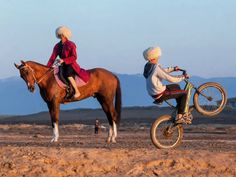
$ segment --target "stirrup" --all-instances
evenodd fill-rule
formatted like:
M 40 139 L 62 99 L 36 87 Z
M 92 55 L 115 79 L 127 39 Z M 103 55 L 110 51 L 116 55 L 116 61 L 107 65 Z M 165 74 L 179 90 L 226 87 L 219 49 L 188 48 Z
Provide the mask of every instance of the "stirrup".
M 73 88 L 68 86 L 66 90 L 66 94 L 64 98 L 66 99 L 64 100 L 71 100 L 73 98 L 74 94 L 74 89 Z

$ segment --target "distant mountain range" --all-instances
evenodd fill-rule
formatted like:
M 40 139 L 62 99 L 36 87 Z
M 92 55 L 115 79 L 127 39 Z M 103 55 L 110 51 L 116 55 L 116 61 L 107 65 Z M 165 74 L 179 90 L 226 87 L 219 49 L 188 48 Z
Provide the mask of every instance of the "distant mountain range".
M 47 111 L 47 107 L 40 96 L 38 87 L 35 94 L 30 93 L 27 89 L 25 82 L 19 77 L 11 77 L 4 79 L 0 79 L 0 115 L 17 115 L 30 114 L 39 112 L 43 111 Z M 117 74 L 121 82 L 122 94 L 122 102 L 124 107 L 131 106 L 148 106 L 153 105 L 152 100 L 148 95 L 146 91 L 145 78 L 140 74 L 129 75 L 125 74 Z M 193 76 L 190 80 L 197 86 L 203 83 L 208 82 L 217 82 L 221 84 L 225 88 L 227 92 L 228 98 L 232 97 L 236 97 L 236 77 L 209 78 L 209 79 Z M 100 106 L 96 99 L 90 98 L 85 100 L 61 106 L 62 109 L 68 109 L 91 108 L 100 108 Z

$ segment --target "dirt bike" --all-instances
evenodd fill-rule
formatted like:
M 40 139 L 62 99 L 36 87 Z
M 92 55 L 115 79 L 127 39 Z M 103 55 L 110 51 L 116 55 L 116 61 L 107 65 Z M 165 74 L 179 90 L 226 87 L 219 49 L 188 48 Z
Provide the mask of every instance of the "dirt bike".
M 184 88 L 187 92 L 187 102 L 185 108 L 185 112 L 184 116 L 192 121 L 193 118 L 191 112 L 195 109 L 201 114 L 205 116 L 210 116 L 208 117 L 214 116 L 220 113 L 224 108 L 226 104 L 227 100 L 226 92 L 223 87 L 219 84 L 215 82 L 208 82 L 201 85 L 197 88 L 186 78 L 185 80 L 184 78 L 185 84 Z M 168 105 L 174 108 L 174 110 L 171 115 L 164 115 L 157 118 L 151 127 L 150 134 L 152 142 L 157 148 L 162 149 L 168 149 L 177 147 L 181 143 L 183 136 L 184 131 L 183 130 L 183 123 L 175 123 L 175 120 L 177 112 L 177 107 L 167 101 L 165 101 Z M 195 91 L 193 97 L 193 105 L 189 107 L 193 89 Z M 183 72 L 183 75 L 186 75 L 186 71 L 181 69 L 179 70 Z

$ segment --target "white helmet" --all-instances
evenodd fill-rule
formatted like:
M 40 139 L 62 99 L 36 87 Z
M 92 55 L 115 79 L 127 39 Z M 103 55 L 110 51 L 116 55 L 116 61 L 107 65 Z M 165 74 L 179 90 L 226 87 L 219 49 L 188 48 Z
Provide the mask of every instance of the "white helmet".
M 162 53 L 160 47 L 151 47 L 147 48 L 145 51 L 144 49 L 143 55 L 145 59 L 145 60 L 150 61 L 148 60 L 154 59 L 160 57 Z
M 70 39 L 72 35 L 71 30 L 68 28 L 64 26 L 61 26 L 57 28 L 55 32 L 56 33 L 56 37 L 60 39 L 59 35 L 62 35 L 68 39 Z

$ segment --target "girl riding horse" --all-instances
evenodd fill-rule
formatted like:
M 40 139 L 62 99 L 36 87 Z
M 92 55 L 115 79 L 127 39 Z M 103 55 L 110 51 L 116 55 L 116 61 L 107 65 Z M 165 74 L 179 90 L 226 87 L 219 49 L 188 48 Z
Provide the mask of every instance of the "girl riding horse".
M 71 37 L 71 30 L 65 26 L 61 26 L 56 29 L 56 37 L 60 39 L 60 42 L 55 45 L 53 51 L 49 60 L 47 64 L 48 67 L 51 67 L 58 55 L 60 57 L 59 62 L 62 66 L 63 76 L 67 78 L 73 87 L 75 91 L 74 98 L 80 97 L 80 93 L 76 85 L 75 79 L 73 78 L 76 74 L 86 83 L 89 79 L 89 73 L 82 69 L 80 67 L 76 62 L 77 59 L 76 46 L 73 42 L 69 40 Z
M 108 119 L 110 127 L 108 134 L 107 142 L 116 142 L 117 132 L 117 125 L 119 125 L 121 113 L 121 93 L 120 82 L 117 76 L 112 73 L 111 72 L 101 68 L 97 68 L 91 69 L 86 72 L 82 68 L 81 70 L 79 66 L 76 62 L 76 58 L 75 44 L 69 40 L 68 29 L 61 27 L 56 30 L 57 35 L 61 40 L 54 48 L 52 56 L 51 56 L 47 66 L 31 61 L 26 61 L 28 62 L 21 61 L 21 65 L 15 64 L 15 67 L 19 70 L 21 78 L 25 81 L 29 91 L 34 92 L 36 83 L 39 87 L 41 96 L 47 104 L 50 113 L 51 121 L 53 129 L 53 137 L 51 142 L 55 142 L 58 141 L 59 135 L 59 131 L 58 127 L 59 119 L 60 105 L 69 101 L 65 98 L 67 93 L 66 90 L 60 87 L 57 82 L 53 72 L 53 68 L 50 68 L 58 55 L 59 55 L 61 59 L 60 61 L 65 66 L 63 66 L 68 75 L 67 76 L 70 81 L 76 92 L 74 97 L 70 101 L 77 101 L 85 99 L 89 97 L 94 97 L 98 100 L 102 107 Z M 74 78 L 70 76 L 76 73 L 84 80 L 88 83 L 78 88 L 74 82 Z

